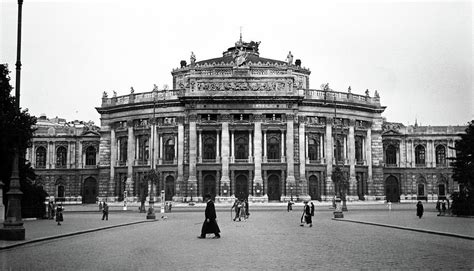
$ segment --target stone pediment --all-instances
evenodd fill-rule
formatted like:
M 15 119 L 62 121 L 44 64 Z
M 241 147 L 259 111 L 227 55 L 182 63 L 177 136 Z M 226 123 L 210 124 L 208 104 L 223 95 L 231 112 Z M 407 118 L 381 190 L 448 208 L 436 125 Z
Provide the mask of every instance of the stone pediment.
M 381 134 L 384 136 L 389 136 L 393 135 L 394 136 L 398 136 L 402 134 L 396 130 L 392 129 L 385 131 Z
M 93 137 L 100 136 L 99 132 L 98 131 L 90 130 L 85 130 L 87 131 L 83 131 L 83 134 L 82 132 L 81 136 L 86 137 Z

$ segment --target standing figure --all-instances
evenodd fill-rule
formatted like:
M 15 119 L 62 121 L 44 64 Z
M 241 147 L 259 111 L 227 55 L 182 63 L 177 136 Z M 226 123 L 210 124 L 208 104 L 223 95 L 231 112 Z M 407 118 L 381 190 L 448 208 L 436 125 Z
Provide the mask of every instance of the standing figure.
M 287 209 L 287 213 L 288 212 L 292 211 L 292 202 L 290 201 L 288 201 Z
M 312 201 L 311 203 L 311 216 L 314 216 L 315 207 Z
M 244 201 L 245 217 L 247 220 L 249 216 L 250 215 L 249 210 L 249 206 L 248 199 L 245 199 Z
M 104 201 L 103 208 L 103 213 L 102 220 L 108 220 L 109 208 L 108 204 L 105 202 Z
M 311 210 L 309 204 L 308 206 L 308 201 L 304 201 L 304 208 L 303 213 L 301 218 L 301 222 L 300 226 L 303 227 L 304 227 L 304 223 L 305 221 L 307 225 L 308 223 L 310 228 L 311 226 L 312 228 L 312 223 Z M 304 221 L 303 220 L 304 218 Z
M 443 200 L 441 204 L 442 212 L 443 217 L 446 213 L 446 204 L 444 200 Z
M 436 216 L 440 216 L 441 214 L 441 204 L 439 200 L 436 202 L 436 210 L 438 211 L 438 215 Z
M 233 221 L 237 221 L 236 220 L 238 217 L 240 221 L 240 207 L 241 205 L 239 200 L 237 199 L 236 199 L 231 209 L 235 209 L 235 218 L 234 216 Z
M 423 215 L 424 210 L 423 205 L 421 201 L 418 201 L 417 206 L 416 204 L 417 210 L 417 215 L 421 220 L 421 218 Z
M 53 219 L 54 217 L 54 206 L 52 201 L 49 201 L 48 206 L 48 219 Z
M 202 226 L 201 233 L 201 235 L 197 238 L 202 239 L 206 238 L 206 234 L 210 233 L 214 233 L 215 237 L 213 238 L 217 239 L 221 237 L 220 234 L 220 230 L 216 220 L 217 217 L 216 214 L 214 203 L 211 199 L 211 198 L 210 194 L 206 194 L 204 198 L 207 202 L 206 208 L 205 211 L 205 220 Z
M 172 207 L 172 202 L 169 202 L 169 207 L 168 205 L 169 209 L 170 214 L 171 213 Z
M 56 209 L 56 219 L 57 225 L 61 225 L 60 221 L 61 223 L 63 220 L 63 211 L 64 209 L 61 204 L 59 204 Z

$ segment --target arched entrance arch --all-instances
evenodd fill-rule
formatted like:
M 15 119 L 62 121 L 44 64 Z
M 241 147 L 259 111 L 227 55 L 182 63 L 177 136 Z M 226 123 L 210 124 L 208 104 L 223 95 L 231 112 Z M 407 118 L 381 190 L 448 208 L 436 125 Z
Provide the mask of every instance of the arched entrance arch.
M 317 176 L 313 175 L 312 174 L 309 178 L 308 185 L 309 183 L 309 194 L 311 198 L 312 199 L 317 200 L 321 200 L 321 195 L 319 187 L 319 184 Z
M 203 184 L 202 194 L 203 198 L 204 198 L 206 194 L 210 194 L 212 199 L 213 198 L 214 198 L 216 194 L 216 180 L 214 175 L 209 174 L 204 177 Z
M 97 182 L 94 178 L 90 177 L 89 177 L 84 180 L 83 190 L 82 201 L 83 204 L 89 204 L 96 203 L 97 193 Z
M 273 174 L 268 177 L 268 186 L 267 191 L 268 199 L 269 201 L 276 200 L 280 200 L 281 193 L 280 182 L 280 178 L 278 175 L 274 174 Z
M 235 182 L 235 197 L 239 198 L 240 199 L 246 199 L 248 196 L 248 180 L 246 175 L 242 174 L 240 175 L 238 175 Z
M 385 182 L 385 190 L 386 200 L 389 202 L 398 202 L 400 198 L 399 187 L 398 183 L 398 179 L 394 176 L 392 176 L 392 175 L 388 177 Z
M 175 181 L 173 176 L 167 176 L 165 182 L 165 200 L 167 201 L 171 201 L 175 193 Z

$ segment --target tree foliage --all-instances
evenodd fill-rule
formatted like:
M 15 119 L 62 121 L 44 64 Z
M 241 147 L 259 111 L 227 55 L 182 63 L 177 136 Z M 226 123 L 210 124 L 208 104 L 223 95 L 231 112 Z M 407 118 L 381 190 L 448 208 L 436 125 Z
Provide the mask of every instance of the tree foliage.
M 460 135 L 461 139 L 457 141 L 455 147 L 456 153 L 456 157 L 451 160 L 455 160 L 452 164 L 453 168 L 453 180 L 457 182 L 460 186 L 460 191 L 453 193 L 452 197 L 453 201 L 452 209 L 454 214 L 469 215 L 474 215 L 474 120 L 472 120 L 466 129 L 466 133 Z
M 36 118 L 29 115 L 28 110 L 17 111 L 15 99 L 11 94 L 13 88 L 10 84 L 9 68 L 7 64 L 0 64 L 0 159 L 0 181 L 4 182 L 3 193 L 4 205 L 7 206 L 7 201 L 6 192 L 9 190 L 15 149 L 18 149 L 20 154 L 19 165 L 20 185 L 23 193 L 22 202 L 22 211 L 35 206 L 39 206 L 39 201 L 44 201 L 45 193 L 41 187 L 37 187 L 34 183 L 36 176 L 30 164 L 26 162 L 24 156 L 26 149 L 30 146 L 34 131 L 34 126 L 36 123 Z

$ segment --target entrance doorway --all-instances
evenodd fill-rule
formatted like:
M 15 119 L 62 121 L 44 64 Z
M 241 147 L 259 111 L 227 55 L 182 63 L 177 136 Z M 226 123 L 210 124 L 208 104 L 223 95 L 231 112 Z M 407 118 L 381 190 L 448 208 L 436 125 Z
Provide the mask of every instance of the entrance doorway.
M 165 182 L 165 201 L 171 201 L 175 193 L 175 189 L 174 178 L 173 176 L 167 176 Z
M 398 202 L 399 200 L 399 189 L 398 182 L 397 178 L 393 176 L 389 176 L 386 180 L 385 185 L 386 198 L 387 202 Z
M 239 198 L 240 199 L 246 199 L 248 196 L 248 180 L 246 176 L 242 174 L 243 175 L 238 175 L 236 179 L 235 190 L 235 197 Z
M 270 201 L 274 200 L 272 201 L 280 200 L 281 191 L 280 184 L 280 179 L 278 175 L 273 174 L 268 177 L 268 186 L 267 190 L 268 200 Z
M 86 179 L 85 179 L 84 183 L 83 198 L 83 203 L 85 204 L 89 204 L 96 203 L 97 193 L 97 182 L 94 178 L 90 177 Z
M 311 175 L 309 178 L 309 194 L 311 198 L 312 199 L 321 201 L 321 198 L 319 186 L 318 179 L 315 175 Z
M 206 194 L 210 194 L 212 199 L 214 199 L 216 195 L 216 180 L 214 175 L 206 175 L 204 178 L 203 183 L 203 187 L 202 194 L 203 198 L 204 198 Z

